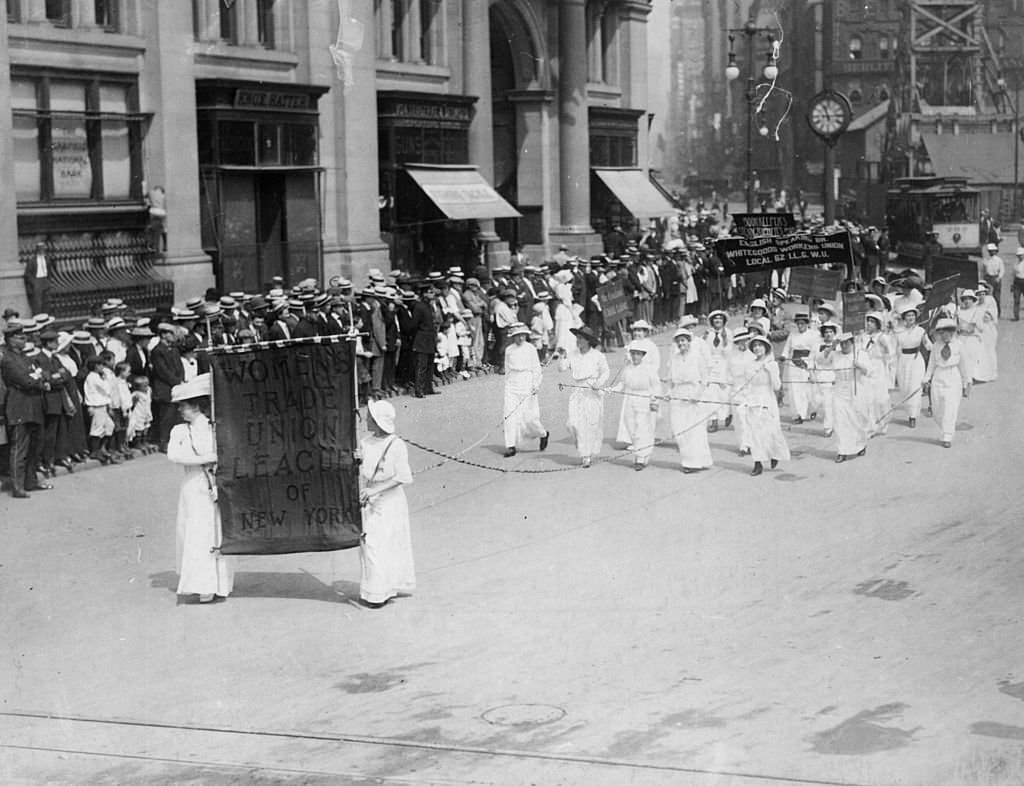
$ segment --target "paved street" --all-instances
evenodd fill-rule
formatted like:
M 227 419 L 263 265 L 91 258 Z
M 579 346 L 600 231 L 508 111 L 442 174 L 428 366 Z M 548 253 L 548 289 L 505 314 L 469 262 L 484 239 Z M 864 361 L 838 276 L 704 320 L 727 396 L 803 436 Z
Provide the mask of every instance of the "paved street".
M 420 590 L 376 612 L 354 607 L 359 573 L 357 552 L 240 558 L 235 594 L 222 605 L 178 605 L 174 593 L 174 510 L 180 471 L 159 455 L 57 478 L 57 489 L 24 502 L 2 497 L 0 684 L 0 781 L 7 783 L 183 783 L 814 784 L 1018 784 L 1024 781 L 1024 696 L 1020 492 L 1013 478 L 1024 460 L 1019 404 L 1024 375 L 1021 323 L 1001 321 L 999 382 L 975 387 L 952 450 L 942 450 L 930 418 L 911 431 L 901 419 L 860 458 L 839 466 L 817 423 L 786 427 L 794 460 L 756 479 L 735 452 L 731 430 L 712 435 L 715 469 L 684 477 L 671 445 L 656 448 L 651 469 L 634 474 L 625 455 L 580 471 L 565 433 L 566 376 L 547 368 L 540 401 L 553 438 L 548 452 L 501 459 L 500 376 L 452 385 L 428 400 L 397 399 L 400 434 L 485 465 L 550 473 L 507 474 L 456 464 L 410 448 L 416 481 L 409 491 Z M 609 397 L 605 435 L 614 435 L 619 399 Z

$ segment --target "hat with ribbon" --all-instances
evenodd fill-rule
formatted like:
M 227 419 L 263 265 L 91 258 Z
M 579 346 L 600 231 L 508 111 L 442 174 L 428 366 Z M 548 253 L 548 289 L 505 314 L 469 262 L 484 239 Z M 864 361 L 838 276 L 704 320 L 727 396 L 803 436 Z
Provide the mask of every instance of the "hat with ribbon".
M 517 335 L 522 335 L 529 336 L 531 331 L 529 327 L 520 322 L 510 324 L 507 330 L 507 336 L 511 338 Z
M 71 335 L 71 344 L 82 346 L 87 345 L 92 345 L 92 336 L 87 332 L 83 330 L 76 330 Z
M 600 345 L 600 340 L 594 332 L 588 327 L 586 325 L 576 328 L 570 328 L 570 332 L 579 338 L 585 339 L 592 347 L 596 347 Z
M 16 335 L 24 333 L 25 329 L 25 322 L 19 319 L 11 318 L 6 323 L 3 331 L 5 336 Z
M 188 381 L 175 386 L 171 389 L 171 402 L 177 402 L 184 401 L 204 397 L 209 397 L 211 394 L 211 376 L 209 372 L 199 375 Z
M 106 327 L 106 321 L 100 317 L 91 317 L 84 323 L 84 328 L 87 330 L 104 330 Z
M 626 351 L 633 354 L 634 352 L 641 353 L 646 355 L 648 351 L 648 346 L 644 343 L 639 341 L 633 340 L 626 347 Z
M 653 326 L 644 319 L 639 319 L 632 323 L 629 327 L 630 330 L 644 330 L 650 332 L 653 330 Z

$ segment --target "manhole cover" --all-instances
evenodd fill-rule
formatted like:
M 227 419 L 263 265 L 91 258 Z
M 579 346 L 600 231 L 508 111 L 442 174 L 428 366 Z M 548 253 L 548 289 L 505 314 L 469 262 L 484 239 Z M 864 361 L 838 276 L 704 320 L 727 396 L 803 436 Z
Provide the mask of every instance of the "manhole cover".
M 566 710 L 553 705 L 539 704 L 514 704 L 496 707 L 488 710 L 480 717 L 492 725 L 511 726 L 540 725 L 554 722 L 566 716 Z

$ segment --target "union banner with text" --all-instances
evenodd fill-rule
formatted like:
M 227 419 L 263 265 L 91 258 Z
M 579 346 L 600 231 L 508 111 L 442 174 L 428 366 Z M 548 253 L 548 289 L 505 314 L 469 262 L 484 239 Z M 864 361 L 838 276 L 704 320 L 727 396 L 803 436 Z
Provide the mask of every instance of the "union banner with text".
M 850 234 L 844 231 L 825 234 L 798 233 L 782 236 L 753 238 L 729 237 L 718 240 L 715 245 L 715 251 L 727 274 L 738 274 L 790 267 L 821 264 L 850 264 L 852 258 Z
M 273 554 L 344 549 L 358 546 L 362 529 L 356 459 L 356 411 L 353 372 L 355 353 L 353 344 L 342 339 L 284 342 L 211 351 L 218 460 L 217 483 L 223 535 L 222 554 Z

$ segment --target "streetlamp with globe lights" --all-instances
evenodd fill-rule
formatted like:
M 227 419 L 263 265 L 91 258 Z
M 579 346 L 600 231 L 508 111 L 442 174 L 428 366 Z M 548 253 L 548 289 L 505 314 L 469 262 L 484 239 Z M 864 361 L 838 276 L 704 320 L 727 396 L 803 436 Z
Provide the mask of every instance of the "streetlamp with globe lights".
M 730 84 L 740 77 L 741 71 L 737 61 L 734 46 L 737 35 L 746 36 L 746 66 L 748 70 L 745 98 L 746 102 L 746 129 L 745 184 L 746 206 L 748 214 L 754 210 L 754 189 L 752 164 L 753 150 L 753 107 L 756 96 L 754 65 L 754 39 L 759 36 L 765 37 L 770 41 L 771 47 L 762 74 L 765 79 L 773 83 L 778 78 L 778 47 L 775 41 L 775 29 L 758 27 L 752 19 L 739 28 L 731 28 L 727 30 L 729 43 L 728 62 L 725 72 L 726 78 Z M 767 136 L 769 131 L 766 125 L 762 125 L 760 132 L 762 136 Z

